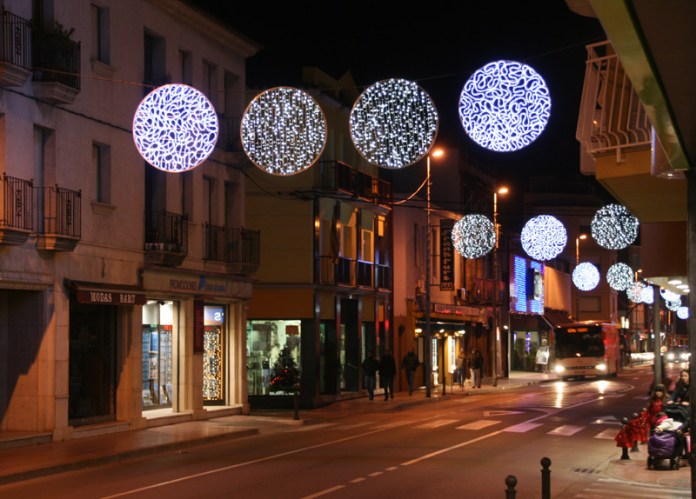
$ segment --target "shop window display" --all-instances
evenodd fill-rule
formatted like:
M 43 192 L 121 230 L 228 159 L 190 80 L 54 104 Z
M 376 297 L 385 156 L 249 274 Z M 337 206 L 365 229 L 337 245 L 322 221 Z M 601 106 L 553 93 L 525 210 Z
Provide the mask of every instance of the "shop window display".
M 220 306 L 204 306 L 204 344 L 203 367 L 203 398 L 206 403 L 223 403 L 224 399 L 224 309 Z
M 253 320 L 247 322 L 247 361 L 248 387 L 250 395 L 283 395 L 284 391 L 272 391 L 271 380 L 276 366 L 285 358 L 293 360 L 296 366 L 300 366 L 300 349 L 301 321 L 294 320 L 261 321 Z
M 167 302 L 149 301 L 143 308 L 142 341 L 142 407 L 146 409 L 171 407 L 174 393 L 173 378 L 172 374 L 173 360 L 172 346 L 173 342 L 173 302 Z

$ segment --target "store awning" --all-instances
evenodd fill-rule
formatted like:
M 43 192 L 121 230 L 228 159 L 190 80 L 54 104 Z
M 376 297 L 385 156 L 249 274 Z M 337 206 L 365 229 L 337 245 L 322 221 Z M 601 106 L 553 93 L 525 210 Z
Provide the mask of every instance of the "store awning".
M 569 316 L 567 312 L 563 311 L 559 311 L 547 309 L 545 309 L 543 316 L 546 322 L 550 323 L 551 327 L 557 327 L 566 324 L 572 323 L 573 321 Z
M 77 281 L 66 279 L 64 282 L 65 287 L 72 293 L 78 303 L 85 304 L 120 305 L 144 305 L 146 302 L 146 296 L 144 290 L 139 286 L 135 286 L 101 283 L 96 283 Z

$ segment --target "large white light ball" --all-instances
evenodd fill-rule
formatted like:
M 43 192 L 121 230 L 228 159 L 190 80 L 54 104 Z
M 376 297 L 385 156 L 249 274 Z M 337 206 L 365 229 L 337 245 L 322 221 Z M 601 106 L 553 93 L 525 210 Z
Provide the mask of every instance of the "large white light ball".
M 685 306 L 681 306 L 677 309 L 676 314 L 677 312 L 677 317 L 681 319 L 688 319 L 689 317 L 689 308 Z
M 550 116 L 551 102 L 549 91 L 543 78 L 530 66 L 514 61 L 499 60 L 486 65 L 474 72 L 464 85 L 459 102 L 459 115 L 465 131 L 476 143 L 488 149 L 499 152 L 516 151 L 529 145 L 543 132 Z
M 415 163 L 427 155 L 435 141 L 437 135 L 439 119 L 436 109 L 429 95 L 415 83 L 401 79 L 389 79 L 372 84 L 363 92 L 354 105 L 349 118 L 351 138 L 360 155 L 369 162 L 380 167 L 391 169 L 399 169 Z
M 470 214 L 465 216 L 456 223 L 453 228 L 451 234 L 452 241 L 455 248 L 463 257 L 470 259 L 482 257 L 492 250 L 496 242 L 496 232 L 493 224 L 485 215 L 477 214 Z
M 259 168 L 273 175 L 284 176 L 296 174 L 312 166 L 321 157 L 327 138 L 327 124 L 323 113 L 319 105 L 307 92 L 291 87 L 277 87 L 265 91 L 256 96 L 248 105 L 243 115 L 241 125 L 241 138 L 243 147 L 248 159 Z
M 640 299 L 637 303 L 641 302 L 648 305 L 652 305 L 654 302 L 654 289 L 652 286 L 646 285 L 641 284 L 642 288 L 640 291 Z
M 646 287 L 643 283 L 639 282 L 635 282 L 626 290 L 627 296 L 632 302 L 637 303 L 642 303 L 644 291 Z
M 677 311 L 682 305 L 681 297 L 679 297 L 679 299 L 672 301 L 666 301 L 665 304 L 666 308 L 671 311 Z
M 593 289 L 598 285 L 600 278 L 599 272 L 596 266 L 588 262 L 583 262 L 576 266 L 572 274 L 572 278 L 573 282 L 577 288 L 583 291 L 589 291 Z
M 153 167 L 168 172 L 183 172 L 193 169 L 207 159 L 214 149 L 218 136 L 218 118 L 213 106 L 204 94 L 192 87 L 182 84 L 169 84 L 157 88 L 145 96 L 134 113 L 132 133 L 136 147 L 141 156 Z
M 662 298 L 666 301 L 674 301 L 681 300 L 681 295 L 670 290 L 665 288 L 660 288 L 660 294 Z
M 596 213 L 591 222 L 591 234 L 594 240 L 601 246 L 607 249 L 614 250 L 624 249 L 633 243 L 637 239 L 639 222 L 637 218 L 629 213 L 629 212 L 624 206 L 617 204 L 610 204 L 599 209 Z
M 529 220 L 522 229 L 521 236 L 522 247 L 529 256 L 537 260 L 549 260 L 554 258 L 563 251 L 567 242 L 567 233 L 565 227 L 559 220 L 552 216 L 548 215 L 539 215 Z
M 608 269 L 606 276 L 606 280 L 611 288 L 618 291 L 624 291 L 629 288 L 633 281 L 634 276 L 632 268 L 628 265 L 621 262 L 617 262 Z

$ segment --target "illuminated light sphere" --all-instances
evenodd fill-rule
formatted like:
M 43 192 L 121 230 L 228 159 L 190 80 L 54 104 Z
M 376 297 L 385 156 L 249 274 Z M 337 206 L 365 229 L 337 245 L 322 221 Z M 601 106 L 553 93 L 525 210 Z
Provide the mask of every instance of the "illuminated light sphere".
M 549 91 L 543 78 L 533 69 L 527 65 L 518 62 L 502 60 L 490 63 L 475 71 L 465 84 L 460 95 L 459 106 L 459 114 L 463 128 L 469 137 L 484 148 L 499 152 L 516 151 L 529 145 L 543 132 L 550 116 L 551 102 Z
M 600 275 L 596 266 L 588 262 L 582 262 L 575 267 L 572 274 L 572 278 L 573 282 L 577 288 L 583 291 L 589 291 L 595 288 L 598 284 L 600 280 Z
M 641 302 L 648 305 L 652 305 L 654 302 L 654 290 L 652 286 L 647 285 L 643 285 L 641 292 L 640 301 L 637 303 Z
M 672 301 L 681 300 L 681 295 L 670 290 L 664 288 L 660 288 L 660 294 L 662 298 L 666 301 Z
M 380 167 L 391 169 L 399 169 L 415 163 L 427 155 L 435 141 L 438 130 L 439 118 L 433 102 L 428 94 L 415 83 L 401 79 L 389 79 L 372 84 L 363 92 L 354 105 L 349 118 L 351 138 L 360 155 L 369 162 Z
M 243 114 L 241 124 L 241 134 L 242 146 L 249 160 L 262 170 L 273 175 L 286 176 L 299 173 L 309 168 L 320 158 L 327 140 L 327 126 L 325 117 L 319 105 L 307 92 L 291 87 L 277 87 L 262 92 L 251 101 Z
M 548 215 L 540 215 L 528 220 L 521 232 L 521 239 L 522 247 L 529 256 L 537 260 L 549 260 L 554 258 L 563 251 L 567 242 L 567 233 L 565 227 L 559 220 L 552 216 Z
M 619 291 L 624 291 L 629 288 L 633 281 L 634 276 L 632 268 L 628 265 L 624 263 L 619 262 L 612 265 L 608 270 L 606 276 L 607 282 L 612 289 Z
M 626 291 L 628 298 L 633 302 L 638 304 L 642 302 L 643 294 L 644 290 L 646 287 L 643 283 L 639 282 L 634 282 Z
M 671 301 L 666 301 L 665 304 L 666 308 L 671 311 L 676 311 L 682 306 L 682 302 L 680 297 L 678 300 Z
M 456 223 L 453 228 L 451 234 L 452 241 L 455 248 L 463 257 L 470 259 L 482 257 L 492 250 L 496 242 L 496 232 L 493 224 L 485 215 L 477 214 L 470 214 L 465 216 Z
M 689 317 L 689 308 L 685 306 L 681 306 L 677 309 L 676 314 L 677 312 L 677 317 L 681 319 L 688 319 Z
M 204 94 L 192 87 L 182 84 L 169 84 L 157 88 L 144 97 L 134 115 L 132 133 L 136 147 L 141 156 L 153 167 L 168 172 L 183 172 L 195 168 L 208 158 L 213 151 L 218 137 L 218 118 L 213 106 Z
M 607 249 L 614 250 L 624 249 L 633 243 L 637 239 L 639 222 L 637 218 L 631 214 L 624 206 L 617 204 L 609 204 L 599 209 L 596 213 L 591 223 L 591 234 L 594 240 L 601 246 Z

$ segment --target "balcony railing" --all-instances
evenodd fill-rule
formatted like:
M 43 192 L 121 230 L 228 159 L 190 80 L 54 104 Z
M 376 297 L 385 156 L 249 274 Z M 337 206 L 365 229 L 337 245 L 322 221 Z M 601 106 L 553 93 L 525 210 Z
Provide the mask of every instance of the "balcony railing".
M 72 251 L 81 237 L 81 192 L 57 186 L 49 187 L 35 187 L 36 191 L 37 221 L 36 225 L 37 239 L 37 247 L 44 250 L 57 251 Z
M 0 57 L 3 62 L 7 62 L 28 70 L 31 68 L 31 35 L 32 31 L 29 21 L 14 14 L 7 11 L 3 11 L 3 30 L 2 45 L 0 48 Z
M 35 29 L 32 32 L 32 64 L 34 81 L 59 83 L 76 90 L 80 90 L 80 43 L 70 40 L 63 34 Z
M 260 231 L 235 227 L 224 227 L 207 224 L 205 228 L 205 259 L 227 263 L 231 272 L 246 275 L 253 274 L 258 268 L 260 264 Z
M 145 218 L 145 244 L 146 258 L 149 263 L 154 263 L 173 266 L 180 265 L 188 252 L 187 237 L 187 229 L 186 216 L 160 210 L 159 211 L 147 212 Z
M 368 200 L 371 202 L 379 204 L 390 204 L 392 197 L 391 184 L 388 182 L 359 171 L 344 163 L 333 161 L 324 161 L 319 163 L 321 182 L 321 188 L 328 191 L 342 191 L 350 195 Z
M 29 231 L 33 230 L 33 190 L 32 181 L 12 177 L 5 175 L 0 180 L 0 196 L 2 196 L 0 204 L 0 227 L 24 230 Z
M 342 257 L 324 256 L 318 257 L 318 284 L 327 285 L 355 286 L 379 289 L 390 289 L 391 279 L 391 268 L 385 265 L 380 265 L 369 262 Z
M 587 46 L 588 56 L 576 138 L 583 144 L 586 151 L 592 154 L 605 153 L 632 147 L 651 147 L 651 124 L 640 100 L 610 43 L 605 41 Z

